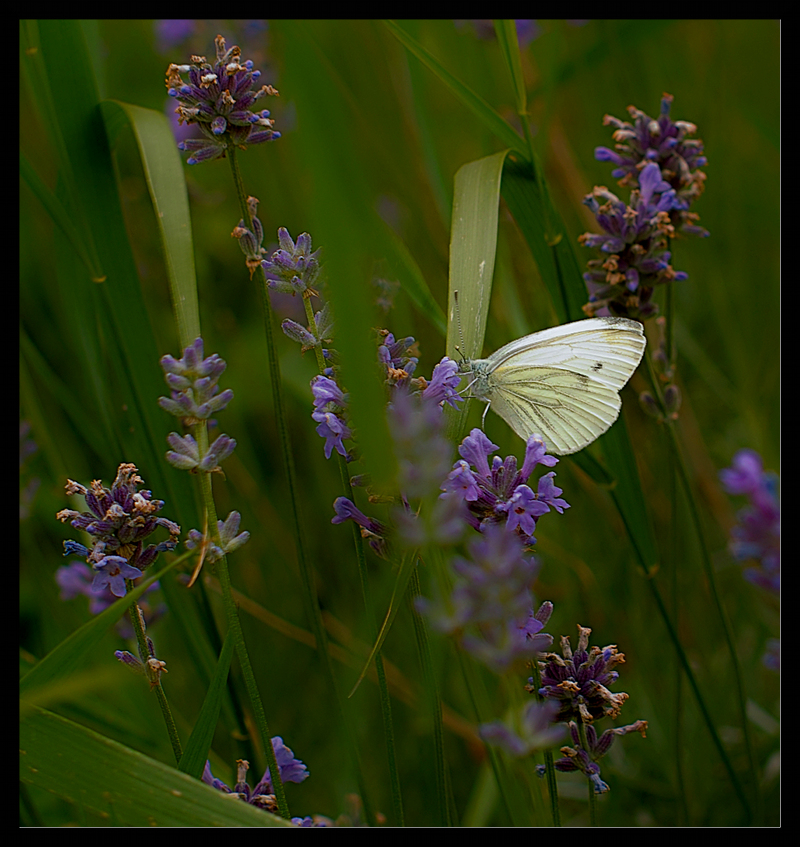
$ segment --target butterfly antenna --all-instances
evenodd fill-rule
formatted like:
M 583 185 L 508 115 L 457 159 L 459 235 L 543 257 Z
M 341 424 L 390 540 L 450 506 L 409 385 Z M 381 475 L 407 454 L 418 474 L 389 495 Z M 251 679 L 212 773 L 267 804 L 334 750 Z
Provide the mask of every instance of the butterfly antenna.
M 461 358 L 462 363 L 467 360 L 463 352 L 464 344 L 463 332 L 460 317 L 460 308 L 458 300 L 458 291 L 454 290 L 453 294 L 454 298 L 456 321 L 458 329 L 460 344 L 455 346 L 455 349 Z

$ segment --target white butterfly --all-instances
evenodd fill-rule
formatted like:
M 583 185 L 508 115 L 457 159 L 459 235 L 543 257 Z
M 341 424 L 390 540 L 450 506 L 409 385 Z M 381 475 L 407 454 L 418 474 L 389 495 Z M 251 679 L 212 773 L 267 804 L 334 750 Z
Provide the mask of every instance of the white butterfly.
M 471 389 L 473 395 L 485 401 L 494 409 L 524 441 L 532 434 L 541 435 L 550 452 L 562 455 L 578 452 L 607 431 L 617 418 L 621 407 L 619 392 L 631 377 L 643 355 L 646 343 L 642 325 L 636 321 L 620 317 L 599 317 L 579 321 L 541 331 L 518 339 L 504 346 L 485 359 L 467 360 L 461 363 L 459 370 L 472 376 Z

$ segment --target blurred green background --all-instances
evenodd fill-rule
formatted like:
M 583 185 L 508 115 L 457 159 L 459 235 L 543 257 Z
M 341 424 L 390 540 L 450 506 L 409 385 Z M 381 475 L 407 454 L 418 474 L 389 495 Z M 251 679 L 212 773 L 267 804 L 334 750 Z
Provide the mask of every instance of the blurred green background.
M 760 451 L 767 468 L 779 470 L 779 23 L 775 21 L 588 21 L 538 21 L 538 35 L 522 48 L 535 145 L 553 198 L 573 238 L 596 227 L 581 198 L 596 184 L 615 189 L 608 164 L 595 161 L 593 148 L 612 144 L 604 113 L 625 119 L 630 103 L 656 117 L 663 92 L 674 95 L 672 117 L 696 123 L 708 157 L 706 191 L 694 208 L 712 237 L 674 243 L 672 264 L 690 278 L 676 285 L 678 378 L 684 397 L 679 427 L 746 680 L 763 793 L 762 823 L 777 823 L 778 677 L 760 665 L 765 641 L 778 633 L 777 609 L 743 578 L 725 548 L 737 505 L 721 491 L 716 475 L 743 446 Z M 497 139 L 377 21 L 192 21 L 185 38 L 167 43 L 157 21 L 98 21 L 86 26 L 101 96 L 171 114 L 163 83 L 166 66 L 195 54 L 211 57 L 216 33 L 237 44 L 281 93 L 267 104 L 283 138 L 240 155 L 246 191 L 259 197 L 266 246 L 275 247 L 278 226 L 319 239 L 320 196 L 344 178 L 354 189 L 340 197 L 346 221 L 378 212 L 406 246 L 439 304 L 445 309 L 453 177 L 463 164 L 503 149 Z M 536 533 L 542 566 L 535 597 L 556 604 L 548 632 L 576 636 L 576 624 L 593 627 L 592 644 L 617 644 L 628 658 L 615 689 L 631 694 L 620 721 L 649 720 L 648 737 L 620 739 L 602 767 L 612 791 L 601 799 L 601 825 L 736 825 L 744 822 L 732 790 L 685 686 L 676 693 L 675 660 L 609 498 L 566 458 L 555 468 L 571 510 L 542 520 Z M 53 518 L 66 503 L 65 479 L 113 481 L 118 463 L 135 457 L 103 454 L 91 436 L 94 410 L 60 280 L 83 272 L 24 182 L 20 194 L 20 328 L 32 347 L 25 355 L 21 418 L 31 420 L 38 450 L 25 461 L 21 483 L 21 643 L 24 657 L 41 658 L 87 618 L 86 601 L 60 602 L 53 573 L 63 563 L 61 541 L 76 534 Z M 234 586 L 254 603 L 296 627 L 306 630 L 265 369 L 260 308 L 231 231 L 241 217 L 225 160 L 186 167 L 205 353 L 218 352 L 229 364 L 220 384 L 237 398 L 220 417 L 220 428 L 239 442 L 215 488 L 219 515 L 237 508 L 252 539 L 231 561 Z M 680 634 L 739 774 L 747 767 L 730 691 L 732 675 L 710 604 L 685 506 L 671 517 L 663 432 L 641 412 L 629 388 L 623 405 L 657 539 L 665 558 L 684 566 L 658 575 L 678 617 Z M 346 793 L 354 791 L 314 652 L 269 618 L 243 610 L 241 615 L 271 726 L 309 767 L 311 778 L 288 794 L 295 814 L 340 814 Z M 326 461 L 309 412 L 314 361 L 280 333 L 278 338 L 311 558 L 333 641 L 354 652 L 366 636 L 348 532 L 330 524 L 333 499 L 340 494 L 338 469 Z M 123 641 L 110 632 L 81 687 L 55 710 L 168 763 L 169 746 L 148 688 L 110 658 Z M 181 353 L 152 206 L 133 140 L 123 135 L 116 157 L 128 231 L 159 355 Z M 426 724 L 413 700 L 420 674 L 406 608 L 386 643 L 386 658 L 400 669 L 395 710 L 408 823 L 428 824 L 433 771 Z M 503 206 L 486 352 L 556 320 L 527 248 Z M 497 43 L 466 21 L 406 21 L 402 24 L 452 73 L 515 124 L 513 90 Z M 448 721 L 447 754 L 458 816 L 474 813 L 483 756 L 466 727 L 475 720 L 456 665 L 443 646 L 440 671 L 443 701 L 462 721 Z M 444 353 L 444 337 L 403 291 L 404 278 L 390 265 L 373 266 L 367 227 L 350 232 L 353 273 L 362 275 L 364 296 L 373 300 L 370 273 L 400 282 L 393 311 L 375 318 L 398 336 L 415 335 L 420 346 L 418 373 L 428 375 Z M 205 690 L 192 676 L 188 645 L 168 614 L 151 632 L 169 663 L 168 693 L 187 737 Z M 378 809 L 390 808 L 375 688 L 370 682 L 357 693 L 363 761 Z M 60 177 L 44 111 L 25 107 L 35 96 L 23 78 L 20 138 L 26 155 L 49 185 Z M 214 773 L 232 785 L 236 744 L 220 726 L 214 744 Z M 561 776 L 565 823 L 585 824 L 584 786 Z M 488 415 L 487 431 L 505 454 L 523 455 L 522 444 L 496 416 Z M 389 565 L 372 557 L 369 562 L 379 605 L 387 604 L 394 580 Z M 76 821 L 73 807 L 40 795 L 50 826 Z M 299 302 L 279 296 L 272 301 L 278 316 L 303 320 Z M 501 804 L 488 804 L 483 824 L 506 824 Z M 341 687 L 348 691 L 360 667 L 341 665 Z M 69 110 L 69 69 L 65 67 L 63 99 L 53 107 Z M 85 409 L 83 425 L 76 428 L 69 404 Z M 575 244 L 581 265 L 595 254 Z M 502 688 L 497 694 L 498 718 L 507 703 Z M 164 414 L 163 437 L 175 427 Z M 138 466 L 148 484 L 154 469 Z

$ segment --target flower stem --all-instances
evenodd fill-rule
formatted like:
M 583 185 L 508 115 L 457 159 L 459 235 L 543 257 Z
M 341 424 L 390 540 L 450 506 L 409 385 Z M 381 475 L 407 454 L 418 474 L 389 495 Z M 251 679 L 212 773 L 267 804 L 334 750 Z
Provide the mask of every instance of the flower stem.
M 156 694 L 176 761 L 178 764 L 183 754 L 182 746 L 166 695 L 159 679 L 153 686 Z M 129 609 L 131 619 L 137 642 L 140 659 L 144 663 L 150 658 L 150 654 L 144 629 L 142 613 L 137 603 L 133 603 Z M 133 582 L 126 579 L 126 585 L 129 591 L 133 586 Z

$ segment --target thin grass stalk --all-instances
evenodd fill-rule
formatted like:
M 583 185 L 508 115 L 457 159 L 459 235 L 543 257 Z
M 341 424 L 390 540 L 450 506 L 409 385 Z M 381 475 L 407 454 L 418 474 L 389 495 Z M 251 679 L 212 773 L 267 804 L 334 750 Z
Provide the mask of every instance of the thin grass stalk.
M 417 647 L 427 694 L 429 712 L 432 722 L 433 732 L 439 826 L 453 826 L 449 806 L 449 781 L 447 776 L 443 742 L 444 738 L 441 703 L 441 699 L 434 671 L 426 625 L 423 616 L 418 613 L 414 606 L 415 599 L 421 595 L 421 588 L 418 571 L 415 566 L 411 576 L 406 596 L 412 612 Z

